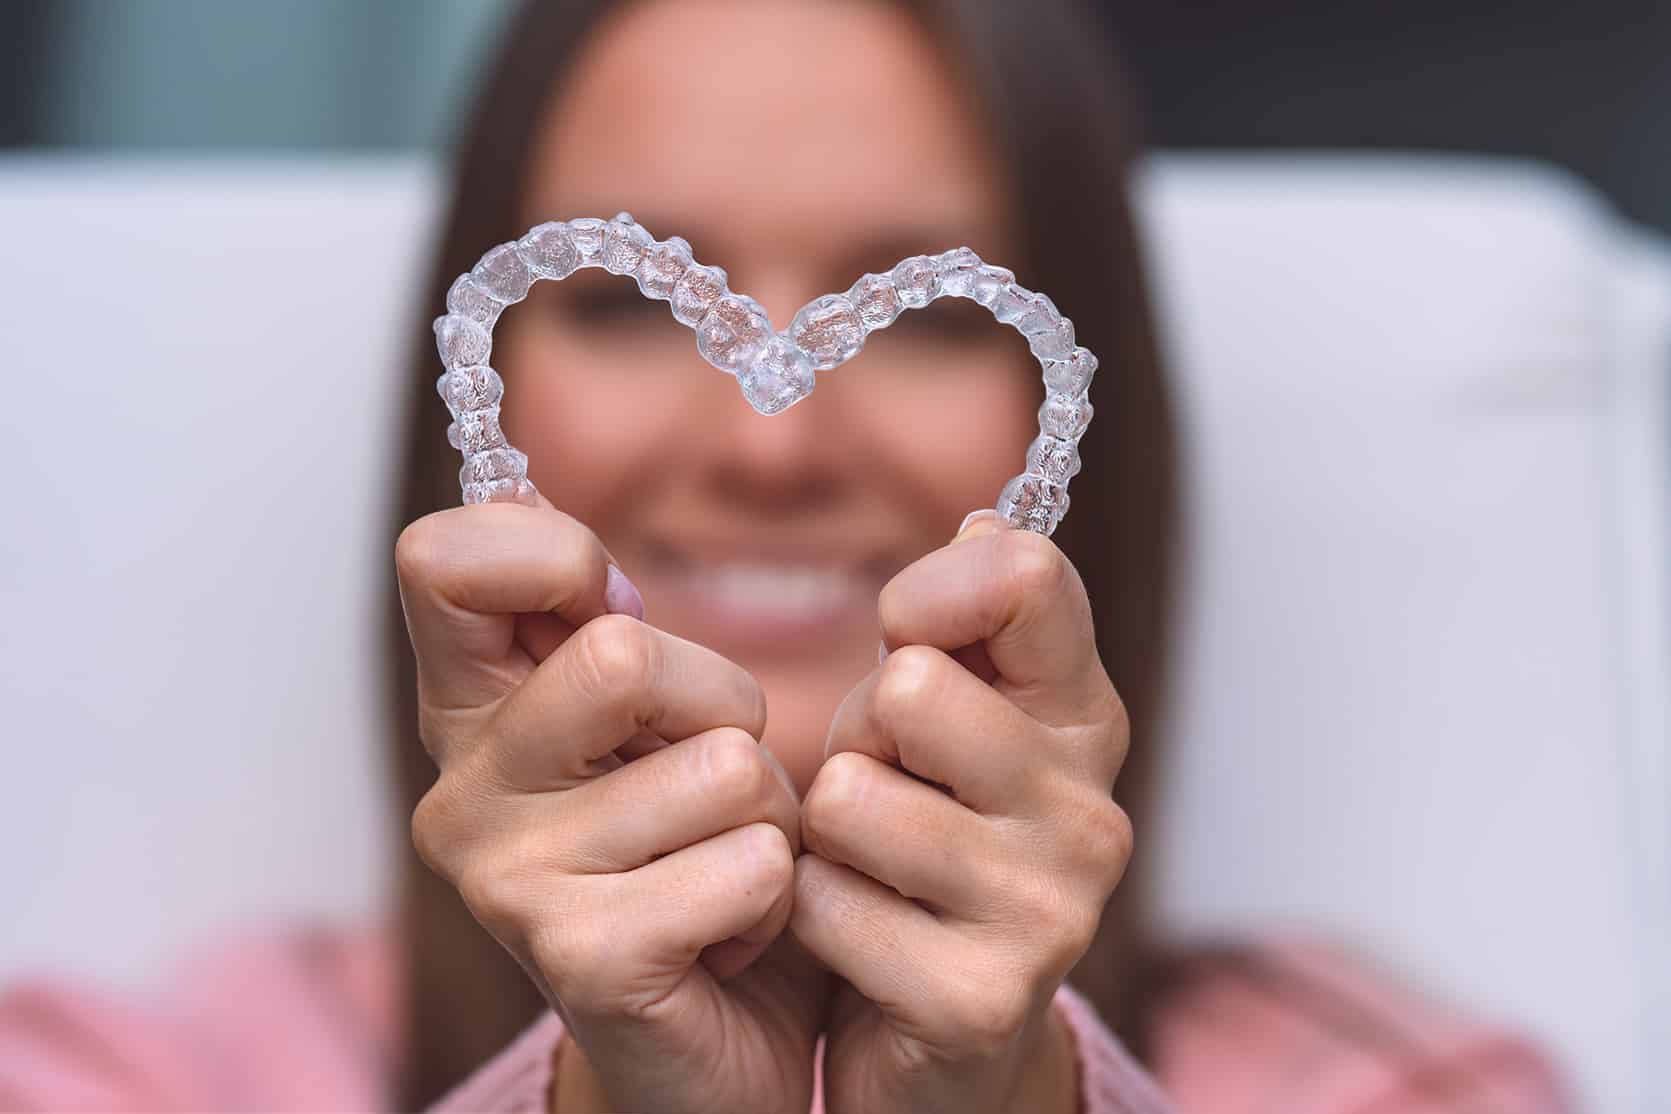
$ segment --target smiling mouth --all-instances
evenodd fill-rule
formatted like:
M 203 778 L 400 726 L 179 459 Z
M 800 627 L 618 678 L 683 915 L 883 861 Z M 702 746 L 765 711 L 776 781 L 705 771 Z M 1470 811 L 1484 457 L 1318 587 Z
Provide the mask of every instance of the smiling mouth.
M 722 634 L 748 641 L 775 641 L 859 623 L 874 624 L 877 595 L 892 570 L 880 560 L 833 560 L 810 549 L 801 553 L 749 553 L 701 554 L 664 543 L 647 546 L 644 579 L 654 586 L 646 595 L 651 608 L 657 607 L 656 596 L 683 619 L 688 618 L 711 638 Z

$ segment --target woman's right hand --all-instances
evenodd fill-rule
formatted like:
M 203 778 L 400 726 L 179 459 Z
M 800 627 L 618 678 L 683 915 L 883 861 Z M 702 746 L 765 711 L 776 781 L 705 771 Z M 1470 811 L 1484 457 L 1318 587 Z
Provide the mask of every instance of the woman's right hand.
M 767 716 L 763 693 L 752 675 L 714 652 L 605 607 L 609 554 L 593 532 L 540 499 L 541 505 L 489 504 L 438 511 L 406 527 L 395 549 L 401 595 L 418 665 L 419 732 L 441 773 L 413 816 L 413 836 L 423 860 L 457 887 L 475 917 L 518 959 L 568 1026 L 572 1039 L 590 1071 L 615 1110 L 803 1113 L 810 1104 L 822 974 L 783 932 L 789 916 L 800 827 L 794 785 L 760 741 Z

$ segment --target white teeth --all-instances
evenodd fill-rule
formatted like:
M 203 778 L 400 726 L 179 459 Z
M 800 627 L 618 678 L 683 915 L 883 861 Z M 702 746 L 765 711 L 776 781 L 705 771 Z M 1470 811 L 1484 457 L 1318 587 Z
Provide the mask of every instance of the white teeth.
M 690 572 L 692 586 L 718 605 L 731 610 L 765 613 L 776 615 L 818 613 L 847 602 L 856 591 L 855 577 L 843 570 L 803 566 L 781 566 L 729 564 L 703 567 Z

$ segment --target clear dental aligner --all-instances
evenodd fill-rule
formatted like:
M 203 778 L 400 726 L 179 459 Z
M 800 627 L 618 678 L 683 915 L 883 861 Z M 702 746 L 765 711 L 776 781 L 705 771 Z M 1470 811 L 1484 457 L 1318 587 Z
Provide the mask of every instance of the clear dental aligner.
M 504 383 L 489 363 L 493 328 L 503 309 L 524 299 L 535 280 L 564 278 L 581 268 L 596 267 L 634 278 L 645 297 L 670 302 L 674 318 L 695 330 L 697 350 L 709 364 L 736 377 L 746 400 L 761 414 L 776 415 L 812 392 L 817 372 L 833 370 L 860 352 L 868 334 L 891 325 L 901 313 L 946 296 L 972 299 L 1025 336 L 1042 369 L 1046 397 L 1038 412 L 1039 434 L 1027 449 L 1025 470 L 1005 484 L 995 510 L 1010 525 L 1050 536 L 1069 508 L 1068 483 L 1082 467 L 1077 446 L 1094 413 L 1087 392 L 1098 362 L 1089 350 L 1076 346 L 1072 322 L 1061 316 L 1049 298 L 1017 285 L 1011 271 L 986 264 L 968 247 L 905 259 L 886 274 L 865 274 L 844 294 L 825 294 L 799 309 L 786 332 L 777 332 L 759 302 L 729 290 L 726 271 L 694 262 L 690 244 L 678 236 L 659 242 L 623 211 L 612 220 L 581 218 L 543 223 L 516 241 L 495 246 L 449 288 L 446 314 L 433 323 L 444 371 L 436 385 L 454 420 L 448 429 L 449 442 L 464 455 L 459 479 L 465 504 L 532 496 L 525 454 L 508 444 L 498 424 Z

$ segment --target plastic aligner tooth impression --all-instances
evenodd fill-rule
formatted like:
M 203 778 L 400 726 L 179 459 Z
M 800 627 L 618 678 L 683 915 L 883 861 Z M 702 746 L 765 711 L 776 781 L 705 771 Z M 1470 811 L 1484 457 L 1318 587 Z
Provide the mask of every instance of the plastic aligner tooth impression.
M 437 381 L 437 391 L 452 413 L 456 415 L 497 406 L 503 397 L 503 381 L 495 370 L 487 365 L 461 368 L 443 373 Z
M 902 304 L 908 308 L 921 308 L 938 296 L 941 288 L 941 278 L 934 259 L 928 256 L 915 256 L 898 263 L 891 273 L 891 278 Z
M 630 274 L 635 272 L 654 241 L 650 234 L 632 220 L 630 214 L 623 212 L 606 225 L 602 256 L 604 268 L 614 274 Z
M 477 287 L 493 298 L 505 304 L 513 304 L 525 297 L 535 277 L 514 243 L 505 243 L 490 249 L 472 270 L 471 275 Z
M 982 264 L 971 277 L 967 296 L 981 305 L 991 309 L 998 298 L 1014 281 L 1014 274 L 1007 269 Z
M 769 318 L 760 304 L 745 295 L 727 293 L 720 296 L 697 326 L 697 349 L 704 359 L 720 370 L 736 375 L 750 366 L 764 351 L 768 340 L 773 335 Z
M 810 356 L 791 339 L 777 333 L 769 339 L 759 357 L 739 375 L 739 384 L 747 400 L 759 412 L 766 415 L 777 414 L 810 394 L 816 383 L 815 367 Z
M 893 283 L 891 275 L 865 274 L 847 292 L 847 298 L 855 307 L 861 322 L 867 332 L 885 328 L 893 323 L 905 308 Z
M 535 275 L 546 279 L 562 279 L 573 273 L 581 264 L 582 256 L 568 225 L 564 222 L 552 221 L 535 226 L 518 241 L 518 252 Z
M 676 282 L 670 297 L 673 315 L 678 322 L 694 328 L 701 322 L 718 299 L 728 291 L 728 275 L 722 268 L 704 266 L 693 263 Z
M 1067 359 L 1046 359 L 1042 360 L 1044 384 L 1048 393 L 1074 396 L 1086 393 L 1098 366 L 1097 358 L 1088 350 L 1082 347 L 1075 347 Z
M 491 329 L 506 304 L 491 296 L 478 285 L 472 275 L 466 274 L 459 277 L 449 290 L 446 301 L 449 314 L 465 317 L 485 329 Z
M 1029 445 L 1026 460 L 1026 473 L 1039 476 L 1055 484 L 1066 486 L 1070 479 L 1082 469 L 1076 441 L 1042 433 Z
M 680 237 L 672 237 L 668 241 L 656 243 L 646 251 L 636 273 L 639 290 L 647 297 L 659 300 L 670 300 L 679 281 L 692 265 L 693 260 L 691 246 Z
M 598 218 L 576 218 L 568 222 L 569 232 L 579 257 L 579 266 L 600 266 L 607 223 Z
M 845 295 L 827 294 L 809 303 L 796 314 L 789 331 L 791 341 L 809 356 L 815 369 L 821 371 L 830 370 L 845 362 L 860 351 L 864 343 L 866 328 L 854 303 Z
M 999 497 L 997 508 L 999 515 L 1012 525 L 1050 536 L 1066 513 L 1070 502 L 1066 484 L 1056 484 L 1038 475 L 1025 472 L 1008 482 Z
M 960 247 L 943 253 L 935 257 L 936 266 L 939 273 L 942 296 L 969 297 L 974 283 L 979 274 L 982 262 L 977 254 L 967 247 Z
M 1087 427 L 1093 415 L 1093 408 L 1087 397 L 1049 393 L 1045 398 L 1038 411 L 1038 419 L 1040 431 L 1055 437 L 1077 441 Z
M 644 297 L 669 302 L 673 318 L 695 331 L 698 352 L 712 365 L 735 376 L 744 399 L 761 414 L 778 414 L 812 393 L 818 372 L 833 370 L 862 351 L 868 334 L 891 325 L 906 310 L 921 309 L 940 297 L 963 297 L 987 308 L 998 322 L 1018 329 L 1041 366 L 1045 397 L 1038 411 L 1039 432 L 1026 451 L 1025 470 L 1006 483 L 997 501 L 998 514 L 1012 526 L 1051 535 L 1069 508 L 1068 483 L 1082 468 L 1078 445 L 1094 413 L 1088 392 L 1099 363 L 1091 351 L 1077 345 L 1073 325 L 1046 296 L 1016 284 L 1013 272 L 987 263 L 967 247 L 907 258 L 885 273 L 863 274 L 845 293 L 821 295 L 798 310 L 786 332 L 777 332 L 758 301 L 730 290 L 727 271 L 695 261 L 690 243 L 677 236 L 658 242 L 627 211 L 608 220 L 586 217 L 540 223 L 517 240 L 490 248 L 446 293 L 446 314 L 434 321 L 437 349 L 445 369 L 435 386 L 452 416 L 448 441 L 464 455 L 458 475 L 464 503 L 531 498 L 527 456 L 507 443 L 499 422 L 505 384 L 490 364 L 493 329 L 505 308 L 522 300 L 536 280 L 562 279 L 587 266 L 634 278 Z
M 486 363 L 491 353 L 491 332 L 468 317 L 451 314 L 436 320 L 434 327 L 439 353 L 444 367 L 455 368 Z

